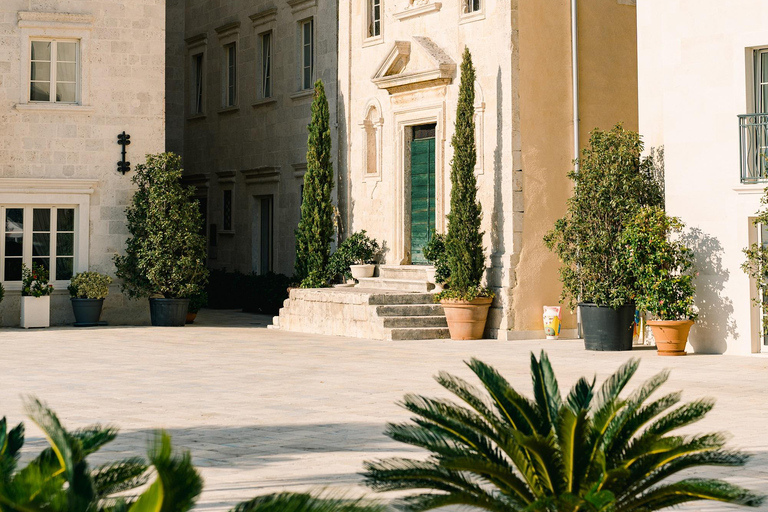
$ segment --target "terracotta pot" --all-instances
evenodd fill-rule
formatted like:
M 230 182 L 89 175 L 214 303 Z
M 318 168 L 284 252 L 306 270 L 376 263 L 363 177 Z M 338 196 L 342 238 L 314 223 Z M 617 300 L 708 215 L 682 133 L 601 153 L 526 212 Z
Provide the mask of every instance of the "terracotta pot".
M 361 265 L 350 265 L 350 271 L 353 277 L 356 279 L 373 277 L 375 270 L 375 264 L 365 264 Z
M 187 312 L 186 319 L 186 324 L 192 324 L 196 318 L 197 314 L 196 312 Z
M 690 329 L 694 323 L 692 320 L 678 320 L 676 321 L 648 321 L 647 324 L 651 327 L 656 344 L 658 356 L 686 356 L 685 349 Z
M 487 318 L 489 308 L 492 302 L 491 298 L 483 297 L 479 297 L 471 301 L 464 301 L 449 299 L 439 301 L 443 307 L 452 340 L 476 340 L 482 338 Z

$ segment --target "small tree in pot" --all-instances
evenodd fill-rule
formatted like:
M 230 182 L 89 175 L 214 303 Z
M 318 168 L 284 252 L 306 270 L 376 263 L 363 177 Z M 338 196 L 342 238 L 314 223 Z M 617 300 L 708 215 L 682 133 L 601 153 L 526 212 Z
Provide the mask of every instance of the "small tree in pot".
M 76 326 L 90 326 L 98 324 L 103 306 L 103 302 L 109 292 L 109 286 L 112 282 L 112 277 L 96 272 L 90 271 L 79 273 L 72 277 L 68 289 L 75 319 Z
M 693 251 L 678 240 L 672 239 L 682 232 L 684 226 L 679 218 L 667 216 L 661 207 L 646 207 L 628 224 L 624 232 L 624 242 L 628 250 L 628 260 L 629 268 L 635 280 L 638 292 L 636 302 L 638 309 L 653 315 L 648 324 L 653 332 L 659 355 L 670 356 L 684 356 L 689 331 L 697 315 L 693 303 L 695 288 L 693 281 L 695 275 Z
M 380 250 L 380 246 L 376 239 L 368 237 L 365 230 L 361 230 L 352 234 L 341 243 L 338 248 L 330 258 L 327 270 L 328 277 L 333 280 L 340 275 L 344 278 L 350 278 L 360 279 L 374 276 L 376 258 Z
M 200 292 L 207 282 L 208 272 L 204 263 L 206 248 L 205 238 L 199 234 L 202 222 L 202 218 L 192 188 L 183 187 L 179 181 L 182 175 L 181 158 L 173 153 L 148 155 L 145 164 L 138 165 L 132 181 L 137 187 L 131 203 L 126 210 L 129 231 L 132 235 L 127 241 L 126 254 L 114 256 L 118 279 L 122 279 L 121 289 L 132 298 L 149 297 L 153 325 L 167 325 L 184 326 L 189 298 Z
M 478 339 L 482 337 L 489 309 L 494 295 L 481 284 L 485 269 L 483 234 L 480 229 L 482 209 L 477 199 L 477 183 L 474 171 L 476 160 L 474 113 L 474 94 L 475 72 L 469 50 L 465 47 L 461 68 L 461 79 L 455 127 L 452 143 L 454 155 L 451 165 L 451 209 L 448 215 L 448 229 L 445 242 L 447 266 L 451 277 L 450 288 L 436 295 L 435 299 L 443 305 L 452 339 Z
M 624 129 L 621 124 L 608 131 L 595 130 L 590 134 L 590 146 L 584 149 L 579 160 L 579 172 L 571 171 L 568 175 L 574 182 L 574 195 L 568 199 L 566 216 L 555 222 L 555 228 L 544 237 L 545 244 L 561 259 L 560 277 L 563 285 L 562 297 L 573 309 L 578 302 L 582 316 L 585 345 L 588 350 L 631 350 L 635 307 L 636 279 L 628 269 L 627 252 L 622 240 L 624 228 L 643 206 L 661 205 L 663 200 L 661 189 L 653 175 L 653 163 L 651 159 L 641 157 L 643 146 L 639 134 Z
M 31 269 L 22 263 L 21 315 L 20 326 L 24 328 L 49 327 L 50 323 L 50 296 L 54 289 L 53 285 L 49 284 L 49 273 L 46 267 L 34 261 Z

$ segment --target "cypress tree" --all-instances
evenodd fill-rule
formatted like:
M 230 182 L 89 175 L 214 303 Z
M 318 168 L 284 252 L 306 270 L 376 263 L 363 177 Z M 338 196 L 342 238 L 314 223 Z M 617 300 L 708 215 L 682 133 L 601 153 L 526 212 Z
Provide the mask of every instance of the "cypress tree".
M 333 186 L 333 169 L 331 161 L 331 139 L 329 119 L 329 108 L 322 81 L 315 82 L 311 121 L 308 127 L 307 170 L 305 174 L 301 210 L 301 218 L 296 233 L 296 250 L 295 277 L 303 288 L 320 287 L 326 285 L 326 270 L 330 253 L 330 244 L 334 233 L 333 216 L 333 206 L 331 202 L 331 193 Z
M 445 242 L 447 263 L 450 271 L 450 289 L 443 293 L 444 298 L 472 300 L 475 296 L 488 294 L 480 286 L 484 271 L 483 233 L 480 229 L 482 210 L 477 200 L 477 184 L 474 170 L 477 160 L 475 141 L 474 108 L 475 96 L 474 92 L 475 72 L 469 50 L 465 47 L 461 68 L 461 78 L 454 134 L 451 143 L 455 151 L 451 164 L 451 207 L 448 216 L 448 229 Z

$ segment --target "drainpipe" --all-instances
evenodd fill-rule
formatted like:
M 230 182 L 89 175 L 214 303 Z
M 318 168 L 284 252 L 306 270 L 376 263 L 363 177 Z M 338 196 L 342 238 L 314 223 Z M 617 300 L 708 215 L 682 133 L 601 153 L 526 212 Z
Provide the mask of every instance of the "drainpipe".
M 572 64 L 572 87 L 573 109 L 573 147 L 574 171 L 578 174 L 580 166 L 578 162 L 579 154 L 579 87 L 578 64 L 578 0 L 571 0 L 571 42 Z M 582 324 L 581 320 L 580 309 L 577 307 L 577 333 L 578 337 L 582 338 Z

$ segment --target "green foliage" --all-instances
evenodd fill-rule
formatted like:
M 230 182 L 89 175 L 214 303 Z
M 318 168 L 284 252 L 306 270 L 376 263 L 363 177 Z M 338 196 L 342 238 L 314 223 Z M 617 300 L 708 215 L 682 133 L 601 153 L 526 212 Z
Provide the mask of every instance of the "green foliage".
M 4 298 L 5 290 L 1 282 L 0 285 L 0 301 L 1 303 Z
M 452 298 L 468 300 L 473 296 L 481 296 L 488 293 L 481 286 L 485 264 L 483 241 L 483 233 L 480 229 L 482 217 L 482 209 L 477 199 L 477 184 L 474 172 L 477 157 L 475 143 L 474 106 L 474 96 L 475 72 L 469 50 L 465 47 L 461 68 L 461 79 L 454 134 L 452 140 L 454 154 L 451 164 L 451 189 L 450 212 L 448 216 L 448 229 L 445 242 L 447 266 L 451 277 L 450 289 L 439 295 L 440 298 Z
M 375 263 L 375 259 L 380 250 L 380 246 L 376 240 L 368 237 L 365 230 L 361 230 L 352 234 L 341 243 L 336 251 L 331 256 L 327 268 L 327 277 L 332 281 L 339 276 L 346 278 L 351 278 L 350 265 Z
M 636 283 L 638 294 L 635 299 L 638 309 L 648 312 L 662 320 L 679 320 L 696 319 L 693 303 L 695 288 L 693 281 L 695 275 L 693 251 L 680 241 L 673 239 L 681 233 L 684 227 L 679 218 L 667 216 L 663 209 L 656 206 L 643 208 L 626 226 L 623 233 L 623 243 L 628 249 L 628 269 Z
M 569 512 L 583 511 L 624 512 L 655 511 L 692 501 L 707 500 L 759 507 L 765 497 L 724 481 L 680 476 L 681 471 L 707 466 L 744 466 L 749 456 L 725 448 L 724 434 L 684 435 L 675 432 L 703 418 L 715 404 L 707 398 L 678 406 L 681 396 L 679 392 L 652 399 L 652 395 L 668 380 L 669 372 L 662 371 L 625 397 L 620 396 L 639 366 L 638 359 L 627 362 L 599 387 L 582 377 L 564 398 L 545 352 L 538 360 L 531 354 L 534 399 L 521 395 L 493 368 L 474 358 L 468 365 L 482 383 L 482 390 L 449 373 L 440 373 L 435 380 L 465 404 L 461 405 L 448 399 L 406 395 L 402 405 L 413 415 L 413 423 L 389 424 L 386 433 L 390 438 L 430 451 L 428 459 L 390 459 L 366 463 L 366 482 L 377 490 L 428 490 L 433 492 L 408 495 L 401 501 L 407 511 L 428 510 L 450 505 L 473 507 L 490 511 Z
M 53 285 L 49 284 L 49 271 L 42 265 L 34 263 L 31 270 L 26 264 L 22 264 L 22 283 L 21 296 L 41 297 L 50 295 L 53 291 Z
M 319 498 L 307 493 L 279 493 L 257 497 L 252 500 L 238 504 L 231 512 L 384 512 L 388 510 L 383 506 L 367 502 L 361 499 L 325 498 Z
M 756 293 L 752 301 L 762 310 L 762 325 L 763 335 L 768 334 L 768 304 L 763 296 L 768 288 L 768 246 L 754 243 L 742 250 L 747 259 L 741 266 L 742 270 L 750 276 L 754 281 L 756 285 Z M 759 229 L 761 225 L 768 225 L 768 186 L 764 191 L 764 193 L 760 203 L 765 207 L 758 211 L 753 223 Z
M 126 210 L 129 231 L 132 235 L 127 241 L 126 254 L 114 256 L 118 279 L 122 279 L 121 290 L 133 298 L 147 297 L 159 294 L 166 298 L 186 298 L 194 296 L 204 287 L 208 277 L 208 271 L 205 266 L 206 246 L 205 238 L 199 234 L 203 222 L 192 188 L 183 187 L 179 181 L 182 176 L 181 157 L 171 153 L 147 155 L 146 163 L 138 165 L 132 181 L 137 188 L 131 203 Z
M 433 229 L 428 242 L 423 249 L 423 255 L 428 262 L 435 267 L 435 279 L 437 283 L 446 283 L 451 275 L 447 264 L 445 242 L 446 238 L 445 234 L 438 233 Z
M 79 273 L 72 277 L 68 290 L 72 298 L 97 299 L 103 299 L 109 294 L 109 285 L 113 282 L 110 276 L 91 271 Z
M 333 210 L 331 195 L 334 183 L 334 174 L 331 159 L 331 139 L 329 119 L 329 108 L 322 81 L 315 82 L 311 121 L 308 127 L 307 170 L 304 176 L 304 185 L 301 209 L 301 218 L 296 233 L 296 250 L 295 277 L 303 288 L 310 288 L 327 286 L 325 275 L 330 253 L 330 244 L 334 235 Z
M 190 298 L 190 302 L 188 308 L 188 313 L 198 313 L 200 309 L 206 306 L 208 302 L 208 297 L 206 291 L 202 290 Z
M 571 171 L 568 176 L 574 183 L 574 195 L 568 199 L 566 216 L 556 221 L 554 228 L 544 238 L 545 244 L 561 259 L 560 277 L 563 284 L 562 300 L 567 301 L 572 309 L 578 301 L 617 308 L 632 302 L 636 294 L 636 282 L 628 271 L 627 252 L 621 241 L 624 228 L 643 206 L 658 206 L 663 204 L 663 194 L 654 175 L 653 160 L 641 157 L 643 146 L 639 134 L 625 130 L 620 123 L 609 131 L 593 130 L 590 135 L 590 146 L 584 149 L 579 160 L 579 172 Z

